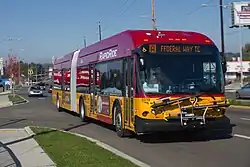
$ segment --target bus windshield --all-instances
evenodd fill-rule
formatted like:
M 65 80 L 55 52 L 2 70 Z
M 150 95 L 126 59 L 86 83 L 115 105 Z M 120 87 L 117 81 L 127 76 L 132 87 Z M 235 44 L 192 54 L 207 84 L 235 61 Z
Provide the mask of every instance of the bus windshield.
M 217 48 L 214 46 L 207 45 L 201 47 L 207 51 L 201 51 L 198 53 L 193 52 L 185 53 L 178 51 L 178 53 L 159 53 L 155 51 L 155 53 L 151 53 L 147 52 L 141 54 L 139 60 L 140 67 L 139 70 L 139 81 L 142 88 L 146 94 L 153 93 L 159 94 L 194 93 L 224 93 L 224 81 L 222 67 L 220 60 L 220 55 Z

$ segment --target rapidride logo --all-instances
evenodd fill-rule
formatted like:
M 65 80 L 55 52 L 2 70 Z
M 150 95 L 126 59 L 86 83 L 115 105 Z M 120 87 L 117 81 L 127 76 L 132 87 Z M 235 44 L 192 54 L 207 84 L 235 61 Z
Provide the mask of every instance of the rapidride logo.
M 115 49 L 111 49 L 108 51 L 104 52 L 100 52 L 99 55 L 99 60 L 101 60 L 113 58 L 117 56 L 117 51 L 119 50 Z

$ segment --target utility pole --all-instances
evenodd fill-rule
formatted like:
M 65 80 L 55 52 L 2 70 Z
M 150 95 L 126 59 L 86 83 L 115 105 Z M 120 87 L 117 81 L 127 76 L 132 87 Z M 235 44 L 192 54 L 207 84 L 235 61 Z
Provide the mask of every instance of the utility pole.
M 20 85 L 21 83 L 21 62 L 20 64 L 21 60 L 19 58 L 18 60 L 18 80 Z
M 84 45 L 85 49 L 87 44 L 86 43 L 86 37 L 84 37 Z
M 37 77 L 38 74 L 37 69 L 38 71 L 37 66 L 37 64 L 35 64 L 36 68 L 36 83 L 37 85 L 37 81 L 38 75 Z
M 151 0 L 152 12 L 152 26 L 153 30 L 157 30 L 156 25 L 155 11 L 155 1 L 153 0 Z
M 225 51 L 224 36 L 224 27 L 223 12 L 223 4 L 222 0 L 219 0 L 220 15 L 220 23 L 221 37 L 221 53 L 223 57 L 224 60 L 225 58 Z
M 99 37 L 100 42 L 102 40 L 102 36 L 101 25 L 100 20 L 98 23 Z
M 28 61 L 27 64 L 28 67 L 26 68 L 28 68 L 27 75 L 28 83 L 28 87 L 30 85 L 29 74 L 30 76 L 29 63 Z

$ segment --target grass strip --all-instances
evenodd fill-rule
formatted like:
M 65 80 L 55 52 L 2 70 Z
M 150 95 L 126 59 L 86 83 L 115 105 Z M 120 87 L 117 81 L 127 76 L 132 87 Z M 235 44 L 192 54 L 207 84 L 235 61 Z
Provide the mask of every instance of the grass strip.
M 229 100 L 229 104 L 231 105 L 242 106 L 250 106 L 250 102 L 246 101 L 234 100 Z
M 138 167 L 138 166 L 129 161 L 118 156 L 100 147 L 94 143 L 84 138 L 71 134 L 46 128 L 31 127 L 32 131 L 36 134 L 34 138 L 39 144 L 42 148 L 56 164 L 59 167 L 83 167 L 81 166 L 88 167 L 118 167 L 116 166 L 123 167 Z
M 15 95 L 11 94 L 12 95 L 8 95 L 9 100 L 14 104 L 22 103 L 26 101 L 26 100 L 21 97 L 20 95 L 16 94 Z

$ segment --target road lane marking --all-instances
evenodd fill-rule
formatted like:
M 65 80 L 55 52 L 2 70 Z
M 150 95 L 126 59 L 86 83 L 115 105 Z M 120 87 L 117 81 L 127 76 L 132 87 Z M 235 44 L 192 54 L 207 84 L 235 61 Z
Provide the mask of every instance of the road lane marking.
M 250 136 L 248 136 L 237 134 L 232 135 L 235 137 L 237 137 L 250 140 Z
M 246 121 L 250 121 L 250 118 L 239 118 L 242 120 Z
M 42 100 L 47 99 L 44 97 L 41 97 L 37 99 Z

